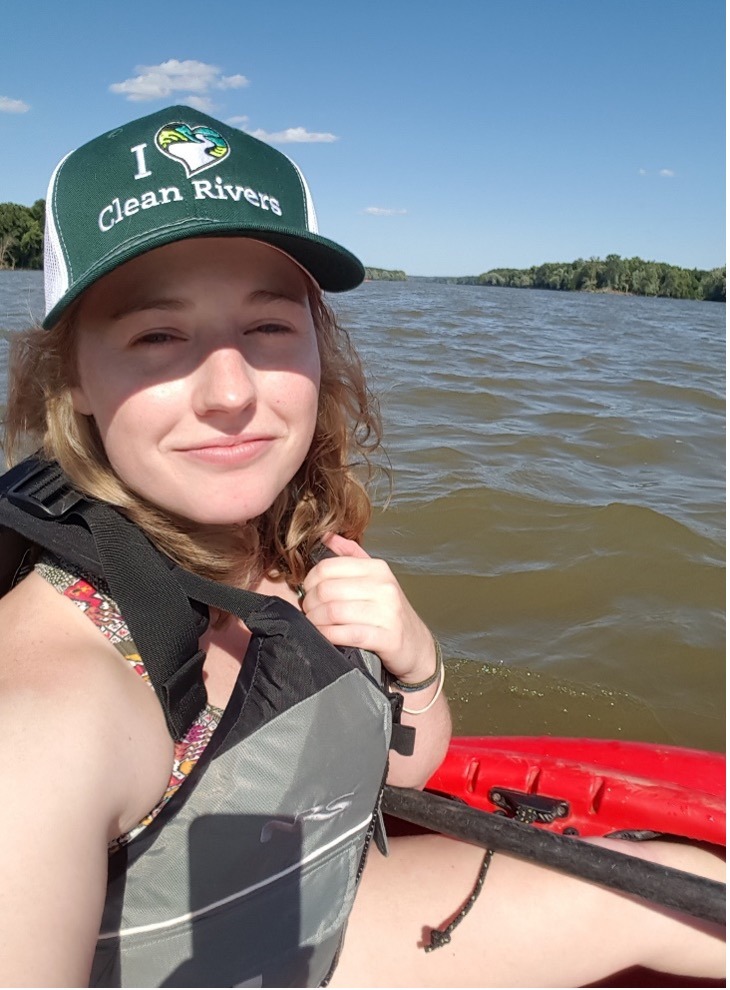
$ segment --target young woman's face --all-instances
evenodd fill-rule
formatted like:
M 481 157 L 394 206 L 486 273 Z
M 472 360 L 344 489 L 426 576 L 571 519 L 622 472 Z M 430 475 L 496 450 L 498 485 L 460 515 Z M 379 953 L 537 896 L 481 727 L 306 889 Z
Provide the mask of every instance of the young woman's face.
M 162 508 L 201 524 L 228 525 L 252 519 L 266 511 L 303 463 L 315 430 L 320 376 L 320 364 L 316 333 L 308 300 L 306 276 L 288 257 L 263 243 L 243 238 L 200 238 L 180 241 L 146 253 L 105 276 L 85 293 L 78 312 L 78 385 L 72 392 L 75 410 L 94 418 L 112 468 L 131 489 Z

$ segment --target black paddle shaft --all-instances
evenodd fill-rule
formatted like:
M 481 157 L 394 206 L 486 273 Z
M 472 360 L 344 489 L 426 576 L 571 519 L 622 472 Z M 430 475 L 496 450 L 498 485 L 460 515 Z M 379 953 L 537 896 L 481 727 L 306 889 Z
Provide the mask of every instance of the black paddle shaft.
M 720 924 L 725 924 L 725 884 L 564 836 L 558 835 L 430 793 L 387 786 L 384 793 L 382 809 L 385 813 L 440 833 L 489 848 L 506 852 L 644 899 L 703 920 Z

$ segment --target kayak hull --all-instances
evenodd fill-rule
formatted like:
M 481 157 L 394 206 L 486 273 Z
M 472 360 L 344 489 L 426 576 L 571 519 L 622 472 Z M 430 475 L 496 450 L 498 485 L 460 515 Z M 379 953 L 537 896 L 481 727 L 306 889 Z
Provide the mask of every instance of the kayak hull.
M 640 838 L 656 832 L 725 848 L 726 839 L 725 794 L 726 778 L 725 755 L 679 747 L 620 741 L 554 737 L 497 736 L 493 737 L 454 737 L 444 760 L 427 784 L 427 788 L 482 810 L 516 817 L 552 832 L 585 837 L 614 835 Z M 694 979 L 634 967 L 597 983 L 595 987 L 669 988 L 726 987 L 725 980 Z
M 609 740 L 517 736 L 513 737 L 454 737 L 443 762 L 426 786 L 482 810 L 506 814 L 554 832 L 588 837 L 627 832 L 652 831 L 725 846 L 725 755 L 677 747 Z

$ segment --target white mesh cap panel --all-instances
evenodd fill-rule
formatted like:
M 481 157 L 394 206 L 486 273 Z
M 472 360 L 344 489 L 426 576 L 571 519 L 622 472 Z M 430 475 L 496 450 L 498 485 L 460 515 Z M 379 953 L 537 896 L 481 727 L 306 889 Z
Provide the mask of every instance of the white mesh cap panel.
M 47 315 L 67 291 L 69 287 L 69 272 L 63 252 L 55 221 L 54 209 L 55 205 L 55 188 L 57 176 L 63 164 L 69 156 L 67 155 L 59 163 L 54 171 L 49 184 L 46 205 L 46 220 L 44 244 L 44 270 L 45 310 Z
M 290 158 L 288 159 L 294 168 L 300 180 L 305 198 L 307 227 L 310 233 L 318 233 L 318 224 L 314 204 L 308 184 L 303 174 L 296 163 Z

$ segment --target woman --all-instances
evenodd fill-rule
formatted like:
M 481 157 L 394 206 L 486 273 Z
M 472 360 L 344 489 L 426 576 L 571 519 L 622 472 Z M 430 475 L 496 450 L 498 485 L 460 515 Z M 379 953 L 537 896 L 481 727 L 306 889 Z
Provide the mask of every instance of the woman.
M 383 846 L 376 810 L 390 744 L 389 782 L 419 787 L 441 761 L 450 732 L 440 650 L 387 567 L 361 549 L 370 506 L 352 468 L 377 446 L 377 422 L 357 359 L 323 301 L 320 290 L 339 291 L 358 285 L 364 270 L 350 253 L 317 233 L 309 190 L 295 165 L 273 149 L 192 109 L 176 106 L 111 131 L 66 157 L 53 175 L 47 203 L 45 329 L 28 333 L 15 350 L 7 415 L 6 452 L 13 459 L 27 441 L 60 467 L 22 466 L 6 481 L 3 522 L 35 545 L 0 604 L 6 785 L 2 851 L 2 985 L 269 986 L 479 986 L 580 985 L 635 963 L 705 975 L 720 972 L 722 956 L 718 935 L 632 900 L 531 865 L 436 836 L 393 839 L 388 857 L 365 853 L 371 835 Z M 697 849 L 653 843 L 632 852 L 696 872 L 718 875 L 716 860 Z M 446 946 L 427 954 L 430 928 L 443 928 L 473 893 L 473 907 Z M 417 729 L 409 756 L 408 726 Z

